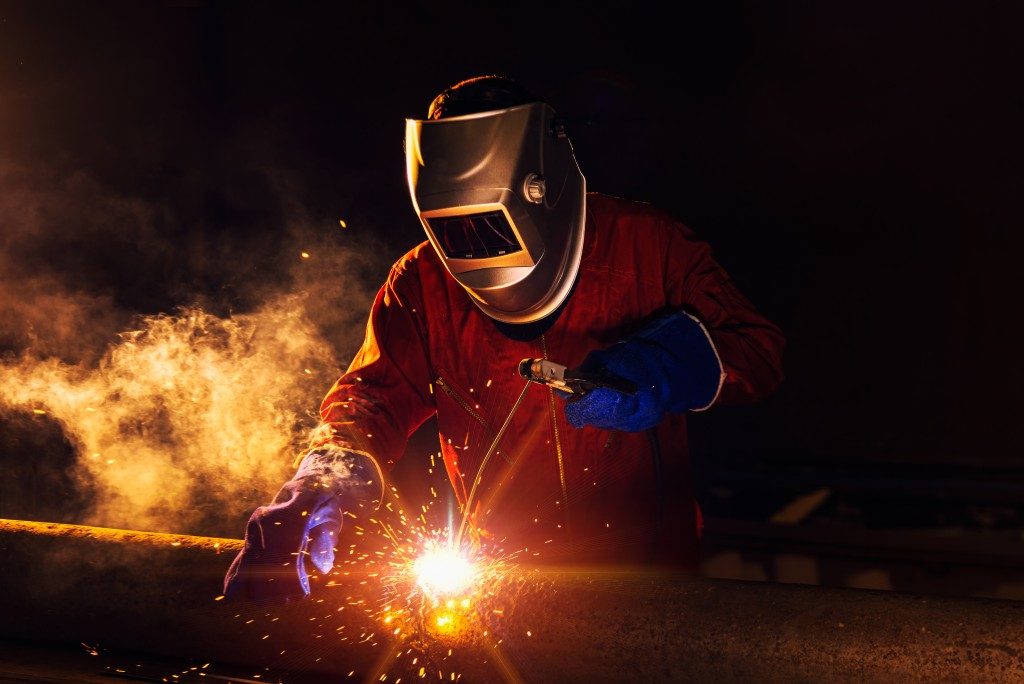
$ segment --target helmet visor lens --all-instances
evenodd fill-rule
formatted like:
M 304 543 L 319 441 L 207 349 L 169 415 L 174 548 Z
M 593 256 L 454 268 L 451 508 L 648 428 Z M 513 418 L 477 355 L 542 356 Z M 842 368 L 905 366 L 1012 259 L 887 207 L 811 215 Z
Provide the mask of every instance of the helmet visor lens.
M 503 212 L 499 211 L 457 216 L 428 218 L 427 221 L 436 239 L 448 258 L 461 259 L 474 259 L 495 257 L 520 252 L 523 248 Z

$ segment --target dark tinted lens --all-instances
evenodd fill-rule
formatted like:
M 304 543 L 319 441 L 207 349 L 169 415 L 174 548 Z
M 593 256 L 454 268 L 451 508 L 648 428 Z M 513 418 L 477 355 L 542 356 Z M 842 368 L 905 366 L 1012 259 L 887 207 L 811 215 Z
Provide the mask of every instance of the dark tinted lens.
M 522 249 L 510 225 L 501 211 L 453 217 L 432 218 L 427 221 L 448 258 L 470 259 L 500 256 L 517 252 Z

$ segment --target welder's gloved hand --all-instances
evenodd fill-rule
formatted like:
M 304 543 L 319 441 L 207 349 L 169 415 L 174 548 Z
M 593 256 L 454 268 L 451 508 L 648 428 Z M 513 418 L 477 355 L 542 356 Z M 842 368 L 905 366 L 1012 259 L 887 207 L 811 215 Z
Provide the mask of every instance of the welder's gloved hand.
M 271 504 L 257 508 L 248 521 L 243 549 L 234 560 L 225 577 L 224 594 L 229 599 L 284 601 L 308 596 L 310 591 L 308 562 L 323 574 L 332 570 L 337 542 L 345 512 L 358 513 L 372 511 L 379 503 L 383 488 L 382 475 L 375 461 L 370 456 L 334 447 L 324 447 L 310 452 L 303 459 L 294 477 L 283 486 Z
M 630 337 L 606 349 L 590 352 L 581 368 L 590 372 L 615 374 L 636 383 L 638 390 L 634 396 L 599 387 L 580 398 L 567 401 L 564 411 L 568 422 L 575 427 L 589 426 L 633 432 L 652 428 L 661 421 L 666 411 L 678 413 L 708 407 L 717 395 L 723 374 L 723 370 L 716 351 L 703 325 L 694 317 L 680 311 L 658 319 Z

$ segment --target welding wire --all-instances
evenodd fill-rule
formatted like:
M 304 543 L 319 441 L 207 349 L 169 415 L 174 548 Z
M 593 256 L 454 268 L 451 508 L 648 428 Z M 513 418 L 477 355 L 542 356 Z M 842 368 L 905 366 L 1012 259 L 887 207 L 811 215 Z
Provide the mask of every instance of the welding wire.
M 455 540 L 454 549 L 459 548 L 463 532 L 466 525 L 473 500 L 485 468 L 490 458 L 496 449 L 525 396 L 527 391 L 532 383 L 528 380 L 525 384 L 516 401 L 483 458 L 478 469 L 464 507 L 462 519 Z

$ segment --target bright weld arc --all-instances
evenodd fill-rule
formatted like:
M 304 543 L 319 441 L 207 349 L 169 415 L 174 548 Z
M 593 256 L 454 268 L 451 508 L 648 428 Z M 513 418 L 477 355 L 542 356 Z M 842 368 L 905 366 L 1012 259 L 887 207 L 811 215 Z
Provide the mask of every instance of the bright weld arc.
M 477 574 L 473 563 L 463 554 L 448 548 L 441 547 L 428 549 L 413 562 L 413 572 L 421 589 L 432 595 L 448 596 L 463 593 L 471 587 Z
M 358 551 L 358 544 L 352 544 L 343 563 L 352 569 L 379 564 L 379 572 L 368 573 L 364 584 L 376 577 L 385 590 L 383 605 L 364 609 L 385 632 L 404 641 L 409 647 L 405 652 L 415 668 L 418 659 L 436 663 L 439 676 L 456 680 L 462 675 L 447 671 L 439 649 L 455 636 L 475 635 L 486 639 L 494 625 L 492 619 L 502 619 L 509 601 L 514 601 L 515 593 L 509 594 L 506 584 L 512 558 L 502 550 L 459 544 L 452 536 L 460 522 L 451 509 L 445 528 L 432 528 L 424 515 L 407 514 L 397 488 L 391 486 L 394 499 L 382 507 L 399 518 L 392 522 L 370 517 L 371 529 L 357 528 L 356 534 L 383 535 L 390 547 L 388 551 Z M 382 662 L 366 681 L 375 681 L 388 673 L 395 663 Z M 370 634 L 352 635 L 353 643 L 372 642 L 376 631 L 370 628 Z M 348 597 L 340 610 L 365 604 Z M 338 630 L 341 641 L 350 639 Z M 351 571 L 342 571 L 341 575 L 348 576 Z M 467 524 L 463 514 L 461 524 Z M 401 652 L 396 657 L 404 660 Z

